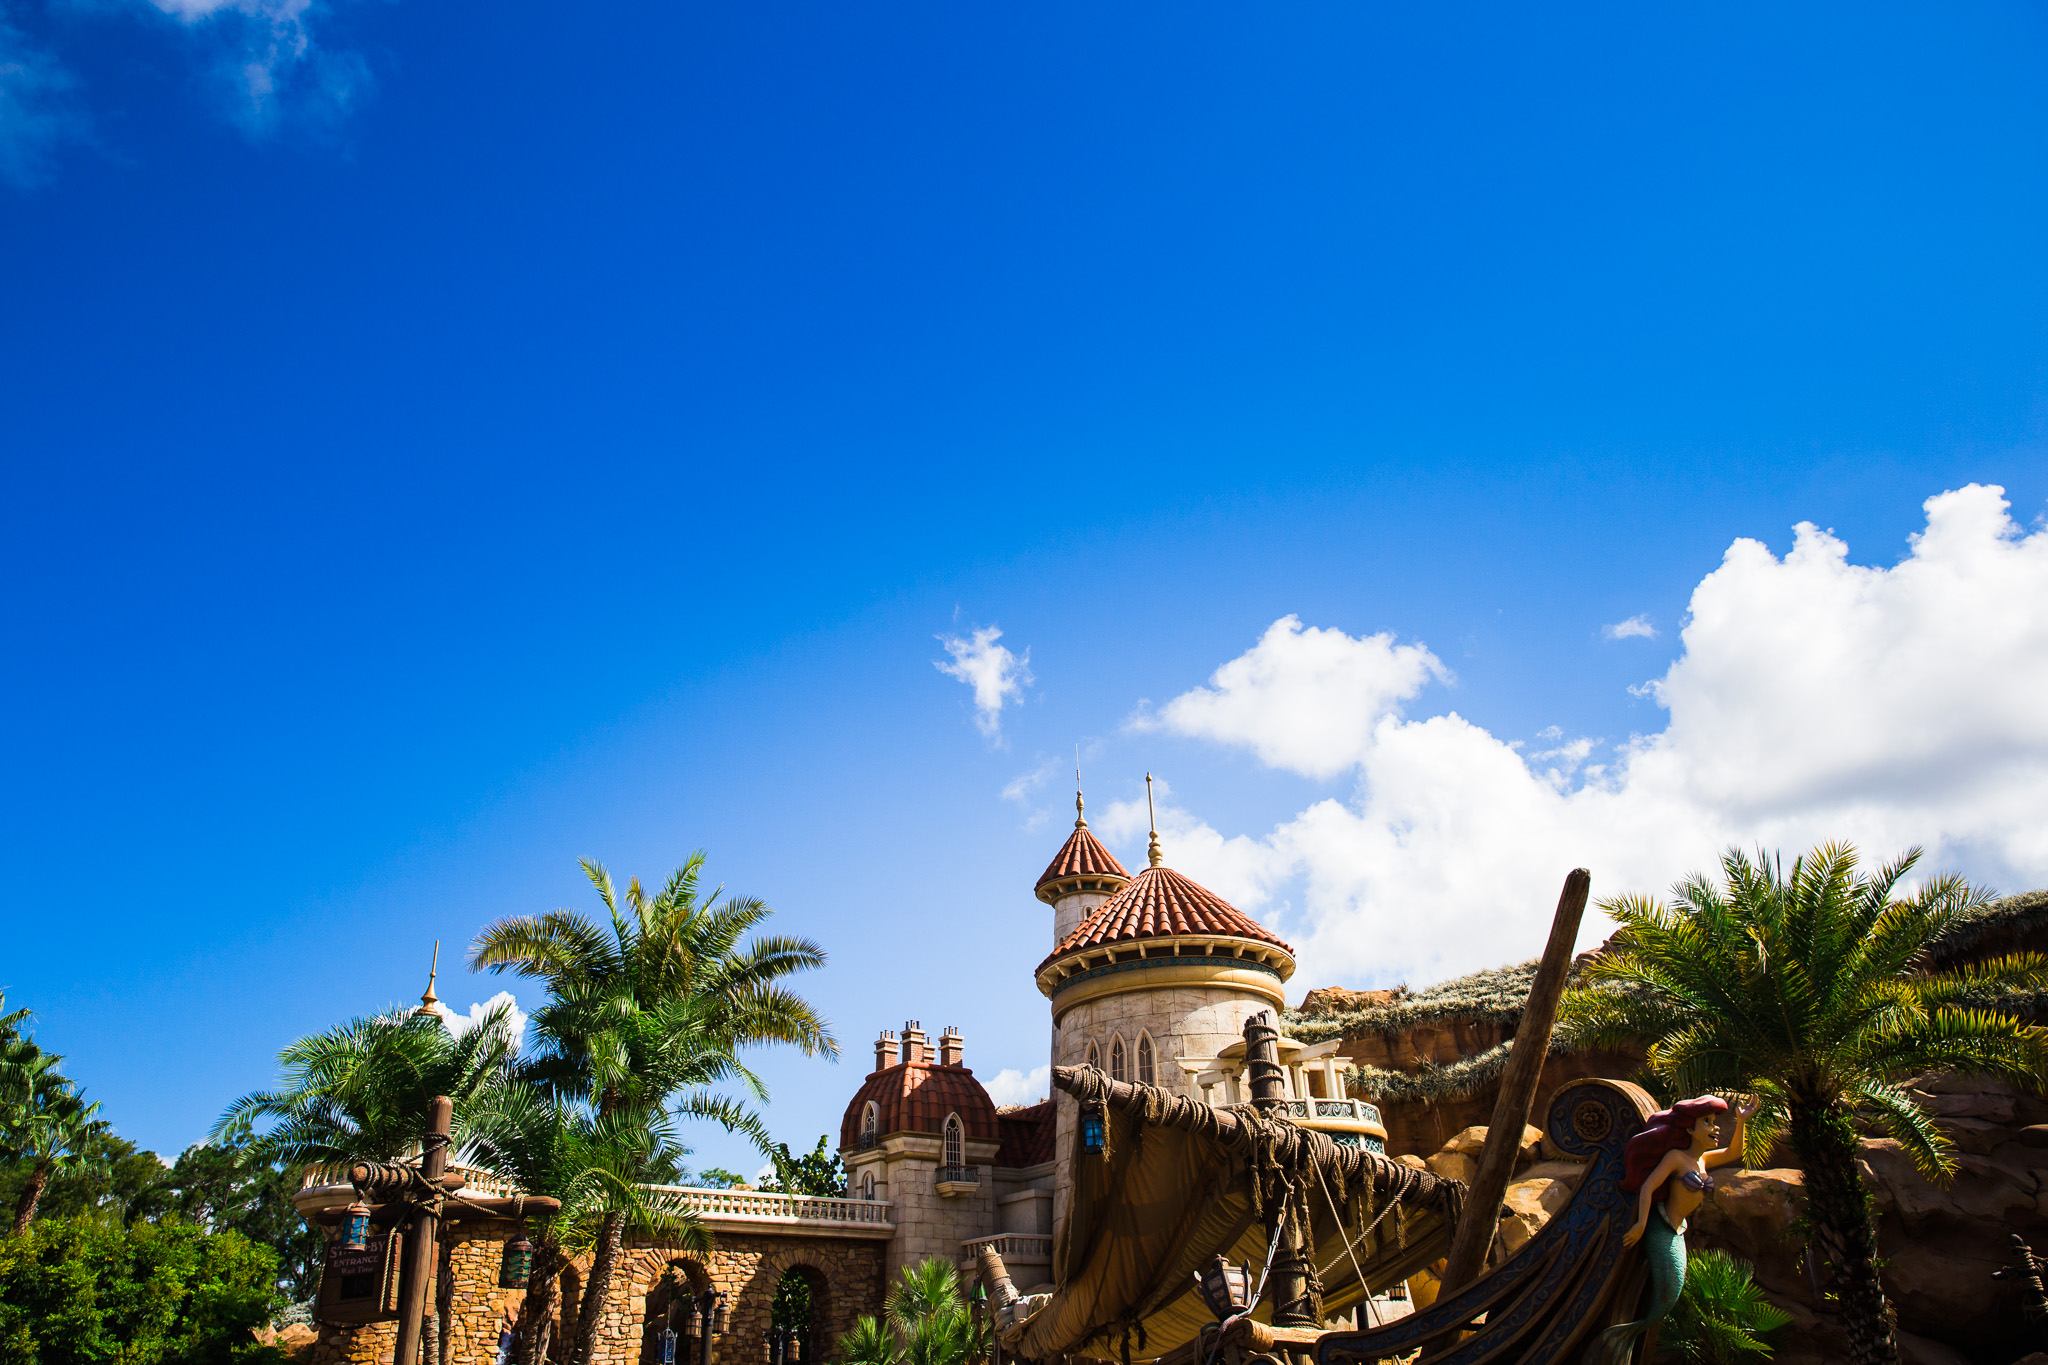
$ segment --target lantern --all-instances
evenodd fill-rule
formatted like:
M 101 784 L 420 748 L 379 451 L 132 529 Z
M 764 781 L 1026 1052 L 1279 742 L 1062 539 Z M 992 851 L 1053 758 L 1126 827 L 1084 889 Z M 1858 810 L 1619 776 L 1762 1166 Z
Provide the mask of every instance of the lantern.
M 660 1335 L 661 1349 L 661 1365 L 676 1365 L 678 1334 L 671 1328 L 665 1328 Z
M 1232 1266 L 1219 1254 L 1212 1257 L 1204 1267 L 1195 1273 L 1203 1299 L 1213 1315 L 1220 1321 L 1243 1312 L 1250 1302 L 1251 1282 L 1248 1266 Z
M 713 1322 L 712 1331 L 714 1335 L 726 1335 L 729 1327 L 729 1310 L 725 1304 L 723 1295 L 715 1293 L 711 1296 L 713 1304 Z
M 347 1251 L 362 1251 L 366 1249 L 371 1211 L 371 1207 L 358 1198 L 343 1211 L 341 1247 Z
M 498 1284 L 500 1288 L 511 1289 L 528 1287 L 533 1247 L 522 1232 L 506 1243 L 503 1250 Z
M 1090 1155 L 1101 1155 L 1106 1147 L 1106 1113 L 1100 1102 L 1092 1102 L 1083 1108 L 1080 1121 L 1080 1134 L 1083 1151 Z

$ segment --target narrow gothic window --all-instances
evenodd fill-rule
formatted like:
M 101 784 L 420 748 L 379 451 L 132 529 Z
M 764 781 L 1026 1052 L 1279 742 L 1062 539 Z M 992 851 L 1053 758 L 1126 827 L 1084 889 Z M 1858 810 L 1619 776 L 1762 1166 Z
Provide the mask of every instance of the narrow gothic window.
M 1091 1040 L 1088 1045 L 1086 1058 L 1088 1066 L 1099 1069 L 1101 1064 L 1099 1049 L 1097 1044 Z
M 1156 1071 L 1154 1045 L 1149 1035 L 1141 1035 L 1137 1047 L 1137 1079 L 1144 1084 L 1151 1085 L 1156 1083 Z
M 871 1146 L 878 1132 L 878 1109 L 875 1103 L 870 1100 L 864 1108 L 861 1133 L 863 1146 Z
M 875 1199 L 876 1183 L 874 1175 L 871 1170 L 862 1177 L 862 1198 L 871 1202 Z
M 944 1129 L 944 1165 L 950 1168 L 958 1168 L 964 1166 L 964 1134 L 962 1125 L 957 1115 L 948 1116 Z
M 1124 1041 L 1119 1037 L 1113 1040 L 1111 1046 L 1109 1071 L 1113 1080 L 1122 1081 L 1127 1080 L 1126 1055 Z

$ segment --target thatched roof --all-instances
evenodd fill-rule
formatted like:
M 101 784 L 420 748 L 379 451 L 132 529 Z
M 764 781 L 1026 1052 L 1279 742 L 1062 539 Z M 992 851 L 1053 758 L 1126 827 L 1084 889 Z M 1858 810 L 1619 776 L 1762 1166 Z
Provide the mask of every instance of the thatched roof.
M 2037 890 L 1994 900 L 1970 917 L 1955 926 L 1934 945 L 1933 958 L 1936 967 L 1950 967 L 1969 961 L 2019 951 L 2048 951 L 2048 890 Z
M 1454 1021 L 1481 1021 L 1510 1025 L 1520 1020 L 1538 964 L 1533 960 L 1526 963 L 1476 972 L 1417 991 L 1398 990 L 1385 1002 L 1354 1009 L 1309 1013 L 1290 1011 L 1283 1018 L 1286 1035 L 1310 1043 Z

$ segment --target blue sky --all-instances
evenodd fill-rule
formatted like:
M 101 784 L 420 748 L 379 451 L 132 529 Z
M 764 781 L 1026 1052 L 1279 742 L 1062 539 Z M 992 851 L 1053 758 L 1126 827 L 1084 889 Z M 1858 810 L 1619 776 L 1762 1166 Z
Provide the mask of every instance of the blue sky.
M 843 1064 L 769 1060 L 776 1132 L 801 1143 L 834 1126 L 879 1026 L 959 1024 L 982 1075 L 1043 1065 L 1045 1009 L 1028 976 L 1051 932 L 1028 887 L 1063 835 L 1076 743 L 1100 826 L 1134 860 L 1145 770 L 1168 783 L 1169 854 L 1305 946 L 1296 986 L 1381 984 L 1530 955 L 1562 871 L 1589 861 L 1600 893 L 1654 889 L 1729 838 L 1916 840 L 2000 887 L 2048 884 L 2048 854 L 2001 815 L 2041 794 L 2048 750 L 2022 699 L 2048 686 L 2038 615 L 2048 427 L 2048 21 L 2031 5 L 1670 12 L 1174 7 L 464 7 L 423 0 L 0 0 L 0 450 L 6 454 L 6 989 L 127 1136 L 174 1153 L 302 1033 L 418 995 L 431 941 L 461 944 L 493 916 L 591 904 L 576 858 L 656 879 L 692 849 L 834 954 L 809 987 L 840 1028 Z M 991 717 L 933 664 L 988 626 L 1030 671 Z M 1731 797 L 1709 758 L 1770 733 L 1768 798 Z M 505 984 L 454 972 L 440 993 L 460 1008 Z M 1823 753 L 1798 750 L 1819 716 L 1848 727 Z M 730 1141 L 696 1134 L 701 1161 L 745 1162 Z M 1445 916 L 1447 949 L 1402 930 Z M 1773 559 L 1723 562 L 1742 537 Z

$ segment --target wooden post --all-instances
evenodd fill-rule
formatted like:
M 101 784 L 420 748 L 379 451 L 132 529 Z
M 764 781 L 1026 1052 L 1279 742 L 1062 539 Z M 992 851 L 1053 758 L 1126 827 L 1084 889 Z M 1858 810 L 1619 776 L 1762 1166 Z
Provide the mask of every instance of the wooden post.
M 1506 1064 L 1482 1155 L 1441 1278 L 1440 1299 L 1447 1299 L 1474 1279 L 1484 1260 L 1498 1224 L 1498 1212 L 1531 1111 L 1590 887 L 1590 871 L 1578 867 L 1566 878 L 1545 949 Z
M 439 1218 L 437 1194 L 415 1205 L 412 1228 L 404 1247 L 407 1263 L 403 1280 L 405 1296 L 401 1308 L 393 1365 L 420 1365 L 419 1358 L 427 1284 L 433 1268 Z M 448 1139 L 452 1123 L 452 1102 L 447 1096 L 435 1096 L 429 1101 L 427 1130 L 423 1140 L 421 1173 L 429 1187 L 437 1187 L 446 1167 Z
M 1273 1323 L 1276 1327 L 1319 1328 L 1317 1297 L 1311 1287 L 1313 1266 L 1309 1248 L 1304 1245 L 1306 1229 L 1297 1226 L 1291 1201 L 1285 1201 L 1273 1215 L 1283 1224 L 1269 1273 Z M 1279 1033 L 1270 1011 L 1261 1011 L 1247 1020 L 1244 1028 L 1246 1069 L 1253 1102 L 1263 1115 L 1283 1115 L 1287 1107 L 1286 1074 L 1277 1056 Z

